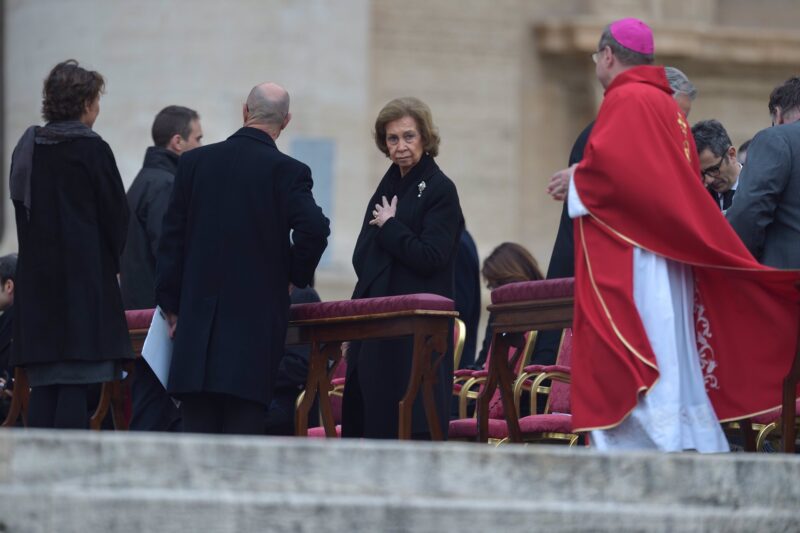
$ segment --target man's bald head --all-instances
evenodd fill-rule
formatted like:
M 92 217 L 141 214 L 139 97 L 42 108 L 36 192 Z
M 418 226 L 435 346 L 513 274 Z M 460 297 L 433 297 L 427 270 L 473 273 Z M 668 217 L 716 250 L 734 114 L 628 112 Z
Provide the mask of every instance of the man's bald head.
M 287 91 L 282 87 L 274 83 L 264 83 L 253 87 L 249 94 L 244 109 L 244 118 L 245 126 L 266 130 L 276 138 L 280 132 L 288 123 L 290 119 L 289 107 L 290 99 Z

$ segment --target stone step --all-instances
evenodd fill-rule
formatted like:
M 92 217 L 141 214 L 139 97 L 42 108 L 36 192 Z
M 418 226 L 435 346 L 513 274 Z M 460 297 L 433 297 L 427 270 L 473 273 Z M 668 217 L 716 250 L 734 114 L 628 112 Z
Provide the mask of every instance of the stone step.
M 0 430 L 0 531 L 92 531 L 115 532 L 142 531 L 186 532 L 203 531 L 529 531 L 533 528 L 554 531 L 800 531 L 800 459 L 794 456 L 737 454 L 722 455 L 629 453 L 609 454 L 550 446 L 491 446 L 459 443 L 418 443 L 182 435 Z

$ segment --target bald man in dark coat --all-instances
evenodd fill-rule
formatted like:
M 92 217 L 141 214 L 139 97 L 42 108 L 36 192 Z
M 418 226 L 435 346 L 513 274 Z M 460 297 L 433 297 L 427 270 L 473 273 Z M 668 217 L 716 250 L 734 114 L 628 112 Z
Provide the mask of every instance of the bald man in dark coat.
M 275 140 L 290 121 L 289 98 L 285 90 L 273 83 L 255 86 L 243 107 L 244 126 L 225 141 L 195 149 L 181 157 L 158 251 L 156 283 L 157 302 L 164 312 L 174 335 L 174 349 L 168 385 L 168 393 L 182 400 L 185 432 L 263 434 L 265 408 L 269 404 L 279 361 L 283 353 L 289 312 L 289 283 L 304 288 L 310 281 L 327 243 L 329 222 L 313 199 L 310 168 L 277 150 Z

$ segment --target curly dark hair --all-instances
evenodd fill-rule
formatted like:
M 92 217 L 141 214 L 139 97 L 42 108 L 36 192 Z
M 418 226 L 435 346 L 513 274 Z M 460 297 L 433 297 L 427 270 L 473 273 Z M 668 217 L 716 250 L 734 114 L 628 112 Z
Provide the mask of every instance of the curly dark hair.
M 42 115 L 46 122 L 79 119 L 85 110 L 85 106 L 93 101 L 103 92 L 105 85 L 103 76 L 95 71 L 89 71 L 79 66 L 78 62 L 72 58 L 56 65 L 50 72 L 44 83 L 42 106 Z

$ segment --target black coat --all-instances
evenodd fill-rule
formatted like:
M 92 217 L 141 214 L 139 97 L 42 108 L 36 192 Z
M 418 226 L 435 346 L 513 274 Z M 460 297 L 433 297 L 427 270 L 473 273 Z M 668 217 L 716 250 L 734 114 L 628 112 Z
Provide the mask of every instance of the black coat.
M 459 318 L 465 323 L 466 329 L 465 342 L 460 363 L 461 368 L 471 367 L 475 360 L 478 328 L 481 308 L 480 271 L 478 252 L 473 238 L 465 228 L 461 235 L 455 268 L 455 294 L 456 308 L 459 313 Z
M 568 202 L 566 197 L 563 203 L 559 226 L 550 261 L 546 278 L 548 279 L 574 277 L 575 269 L 574 236 L 573 222 L 568 213 Z M 531 361 L 534 364 L 554 364 L 561 338 L 562 329 L 539 332 Z M 571 151 L 568 164 L 570 166 L 581 161 L 591 132 L 594 125 L 593 120 L 579 135 L 574 144 Z
M 255 128 L 242 128 L 225 141 L 192 150 L 181 156 L 170 203 L 164 220 L 157 258 L 156 287 L 157 303 L 166 311 L 176 313 L 179 318 L 167 391 L 174 395 L 203 392 L 227 394 L 268 405 L 278 365 L 284 350 L 289 308 L 288 283 L 303 287 L 309 283 L 327 243 L 329 222 L 313 199 L 310 168 L 279 151 L 271 137 Z
M 117 279 L 120 255 L 124 246 L 128 219 L 128 210 L 123 186 L 110 146 L 99 138 L 79 138 L 53 145 L 34 145 L 31 179 L 31 211 L 29 220 L 23 204 L 15 202 L 16 220 L 19 246 L 18 265 L 15 280 L 15 319 L 11 366 L 69 361 L 97 361 L 133 358 Z
M 358 279 L 352 298 L 360 298 L 420 293 L 433 293 L 450 298 L 454 298 L 454 265 L 458 243 L 464 222 L 456 187 L 429 156 L 425 156 L 401 179 L 398 166 L 392 165 L 368 203 L 361 231 L 354 250 L 353 263 Z M 410 370 L 412 344 L 409 338 L 365 342 L 354 345 L 348 359 L 348 375 L 343 406 L 343 436 L 396 439 L 398 426 L 398 403 L 405 391 Z M 442 359 L 435 390 L 439 415 L 445 435 L 448 427 L 449 399 L 451 394 L 453 363 L 451 352 Z M 398 196 L 397 213 L 380 228 L 369 225 L 375 204 L 385 195 L 389 201 L 394 194 Z M 428 431 L 427 420 L 419 397 L 414 407 L 412 432 L 420 434 Z M 420 193 L 423 180 L 426 186 Z
M 6 309 L 0 317 L 0 378 L 7 378 L 11 373 L 10 363 L 9 365 L 11 351 L 12 337 L 15 309 L 13 305 Z
M 178 155 L 164 148 L 153 146 L 147 149 L 142 168 L 136 177 L 127 193 L 127 200 L 130 211 L 127 240 L 122 256 L 120 285 L 125 309 L 147 309 L 155 307 L 155 273 L 157 248 L 161 233 L 162 222 L 170 199 L 178 163 Z

